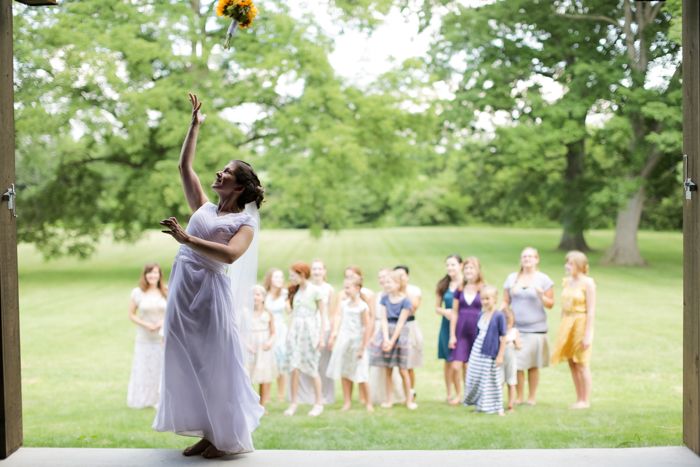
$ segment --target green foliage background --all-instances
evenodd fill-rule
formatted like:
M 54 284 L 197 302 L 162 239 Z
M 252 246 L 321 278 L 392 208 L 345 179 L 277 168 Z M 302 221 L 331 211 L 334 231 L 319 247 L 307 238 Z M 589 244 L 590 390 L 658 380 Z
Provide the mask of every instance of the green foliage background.
M 236 35 L 231 51 L 221 49 L 227 23 L 214 15 L 215 2 L 163 0 L 130 1 L 66 0 L 58 8 L 34 9 L 15 4 L 15 78 L 20 240 L 35 244 L 47 256 L 91 254 L 100 235 L 107 230 L 116 240 L 134 240 L 166 215 L 188 216 L 177 176 L 176 162 L 189 119 L 187 91 L 198 92 L 208 117 L 201 132 L 196 167 L 205 187 L 224 163 L 237 157 L 251 162 L 260 173 L 269 198 L 263 221 L 268 226 L 310 229 L 314 233 L 357 226 L 501 224 L 550 226 L 574 224 L 580 230 L 615 227 L 616 217 L 631 195 L 643 185 L 647 196 L 640 228 L 672 230 L 681 229 L 680 177 L 681 93 L 678 73 L 655 87 L 647 84 L 651 66 L 642 72 L 632 71 L 624 35 L 617 26 L 565 16 L 606 15 L 616 21 L 624 16 L 624 2 L 509 0 L 470 9 L 459 2 L 394 0 L 332 1 L 322 4 L 344 28 L 373 32 L 393 8 L 419 19 L 419 29 L 440 18 L 428 56 L 409 59 L 366 86 L 355 85 L 338 76 L 327 59 L 335 44 L 309 14 L 298 14 L 287 1 L 258 1 L 261 12 L 253 27 Z M 649 60 L 679 72 L 679 0 L 664 2 L 646 31 Z M 576 146 L 585 152 L 583 167 L 574 184 L 566 178 L 567 156 Z M 475 124 L 482 112 L 499 113 L 506 122 L 490 133 Z M 541 78 L 561 85 L 564 94 L 553 103 L 543 98 Z M 255 116 L 251 125 L 233 124 L 228 116 L 234 110 Z M 649 178 L 639 178 L 639 171 L 651 154 L 660 156 Z M 435 93 L 435 84 L 450 84 L 451 95 Z M 590 115 L 604 116 L 602 125 L 585 124 Z

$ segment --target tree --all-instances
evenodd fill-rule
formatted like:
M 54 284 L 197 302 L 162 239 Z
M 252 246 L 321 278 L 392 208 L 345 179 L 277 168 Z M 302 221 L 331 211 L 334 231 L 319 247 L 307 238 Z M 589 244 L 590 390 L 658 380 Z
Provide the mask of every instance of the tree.
M 198 92 L 208 118 L 201 131 L 196 168 L 205 186 L 228 160 L 238 158 L 252 161 L 260 171 L 271 199 L 270 210 L 263 210 L 264 221 L 317 229 L 350 225 L 363 216 L 353 209 L 357 192 L 369 203 L 379 199 L 376 211 L 369 210 L 370 219 L 381 214 L 383 186 L 361 183 L 372 174 L 380 180 L 411 146 L 400 134 L 407 122 L 393 100 L 361 93 L 339 81 L 327 59 L 332 43 L 308 20 L 292 19 L 286 2 L 269 1 L 253 27 L 234 36 L 233 49 L 227 53 L 221 48 L 227 23 L 213 17 L 214 2 L 103 2 L 88 0 L 67 3 L 51 11 L 24 10 L 15 17 L 18 180 L 21 186 L 19 237 L 33 243 L 48 256 L 64 254 L 89 255 L 102 232 L 109 231 L 119 240 L 132 239 L 168 215 L 187 216 L 175 165 L 189 117 L 186 91 Z M 234 125 L 226 117 L 232 113 L 246 117 L 247 125 Z M 395 121 L 383 122 L 386 113 L 397 114 Z
M 632 124 L 628 162 L 621 172 L 604 174 L 608 182 L 618 186 L 631 186 L 620 180 L 636 180 L 638 187 L 621 210 L 616 223 L 616 239 L 608 259 L 615 263 L 632 264 L 639 263 L 636 233 L 644 197 L 643 182 L 650 177 L 662 155 L 656 143 L 664 125 L 651 117 L 655 113 L 646 104 L 653 101 L 668 102 L 672 86 L 659 90 L 644 88 L 650 71 L 649 64 L 663 61 L 678 66 L 678 47 L 667 35 L 671 15 L 663 10 L 662 2 L 640 2 L 572 1 L 542 2 L 535 0 L 496 2 L 480 8 L 457 7 L 443 18 L 441 33 L 433 48 L 431 65 L 440 79 L 456 82 L 455 98 L 447 103 L 447 117 L 455 128 L 469 128 L 483 112 L 494 113 L 501 111 L 508 117 L 508 125 L 542 125 L 549 120 L 546 132 L 554 132 L 566 148 L 560 191 L 549 194 L 562 200 L 559 216 L 563 227 L 560 249 L 586 249 L 583 233 L 588 224 L 587 201 L 592 192 L 591 178 L 585 178 L 590 133 L 585 122 L 593 115 L 613 112 L 628 118 Z M 552 102 L 542 102 L 543 83 L 559 83 L 562 96 Z M 530 133 L 530 137 L 544 139 L 552 135 L 542 131 Z M 533 153 L 531 157 L 541 161 L 539 154 Z

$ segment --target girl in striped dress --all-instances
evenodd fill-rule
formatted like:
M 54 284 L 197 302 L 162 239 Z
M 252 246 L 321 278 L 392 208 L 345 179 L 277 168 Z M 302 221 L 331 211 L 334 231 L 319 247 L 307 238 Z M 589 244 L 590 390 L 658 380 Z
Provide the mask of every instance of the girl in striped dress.
M 506 320 L 505 316 L 502 312 L 495 309 L 497 297 L 497 289 L 491 286 L 484 286 L 481 291 L 482 311 L 479 316 L 478 323 L 478 334 L 472 349 L 467 372 L 465 397 L 464 404 L 475 406 L 478 412 L 504 414 L 502 384 L 503 374 L 501 368 L 503 361 L 505 348 Z

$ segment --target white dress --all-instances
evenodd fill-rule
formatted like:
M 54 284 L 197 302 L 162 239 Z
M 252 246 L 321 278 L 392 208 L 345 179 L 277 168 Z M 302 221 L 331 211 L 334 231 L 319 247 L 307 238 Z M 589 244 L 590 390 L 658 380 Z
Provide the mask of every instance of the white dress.
M 286 312 L 287 290 L 283 288 L 279 297 L 275 298 L 269 293 L 266 296 L 264 304 L 266 310 L 271 313 L 274 319 L 275 333 L 275 343 L 273 348 L 277 366 L 279 373 L 288 373 L 288 361 L 286 349 L 287 328 L 288 330 Z
M 331 333 L 329 316 L 330 314 L 329 306 L 333 288 L 330 284 L 324 282 L 322 285 L 314 285 L 319 291 L 326 310 L 324 315 L 325 319 L 325 326 L 321 333 L 324 345 L 320 351 L 318 371 L 321 378 L 322 390 L 322 399 L 324 404 L 331 404 L 335 402 L 335 384 L 333 379 L 329 378 L 326 374 L 331 354 L 327 346 Z M 299 380 L 298 394 L 297 399 L 299 403 L 306 404 L 313 404 L 315 401 L 313 378 L 301 372 Z
M 163 349 L 162 340 L 159 331 L 150 331 L 137 324 L 132 369 L 128 387 L 127 400 L 127 407 L 138 409 L 148 407 L 156 407 L 159 400 L 159 393 L 163 356 Z M 138 317 L 145 322 L 154 324 L 162 321 L 165 313 L 166 305 L 166 299 L 159 293 L 145 293 L 139 288 L 134 288 L 131 294 L 131 298 L 136 305 Z
M 250 379 L 254 385 L 270 383 L 276 379 L 278 375 L 277 367 L 274 352 L 274 347 L 268 350 L 263 349 L 264 344 L 270 339 L 270 323 L 273 319 L 271 313 L 263 311 L 259 314 L 254 312 L 251 319 L 251 325 L 249 339 L 249 347 L 251 351 L 249 357 L 248 368 Z
M 366 348 L 361 358 L 357 359 L 357 353 L 361 346 L 365 330 L 363 324 L 363 313 L 369 313 L 369 306 L 361 299 L 358 304 L 353 305 L 347 298 L 341 305 L 342 309 L 342 316 L 338 335 L 328 365 L 327 373 L 328 378 L 338 379 L 342 377 L 351 380 L 355 383 L 367 382 L 369 377 L 369 354 Z
M 153 425 L 156 431 L 171 431 L 179 434 L 206 438 L 219 450 L 232 453 L 253 451 L 252 433 L 258 425 L 264 411 L 248 377 L 236 317 L 240 310 L 234 310 L 230 278 L 225 274 L 227 265 L 199 254 L 183 244 L 176 257 L 170 279 L 170 286 L 164 331 L 165 353 L 160 404 Z M 255 220 L 248 213 L 235 213 L 218 216 L 216 205 L 207 202 L 193 214 L 187 227 L 187 233 L 209 241 L 226 244 L 242 225 L 254 226 Z

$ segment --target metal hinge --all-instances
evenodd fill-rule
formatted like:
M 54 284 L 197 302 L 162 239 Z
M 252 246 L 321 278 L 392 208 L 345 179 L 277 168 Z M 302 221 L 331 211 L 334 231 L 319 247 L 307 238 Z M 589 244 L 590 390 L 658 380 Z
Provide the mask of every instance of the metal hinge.
M 17 218 L 15 201 L 16 199 L 16 194 L 15 185 L 11 184 L 9 188 L 2 195 L 2 199 L 3 201 L 7 200 L 8 204 L 8 208 L 12 213 L 13 217 Z
M 683 153 L 684 177 L 684 181 L 683 186 L 684 184 L 685 200 L 692 200 L 693 191 L 695 193 L 698 189 L 697 184 L 689 177 L 688 160 L 688 155 Z

